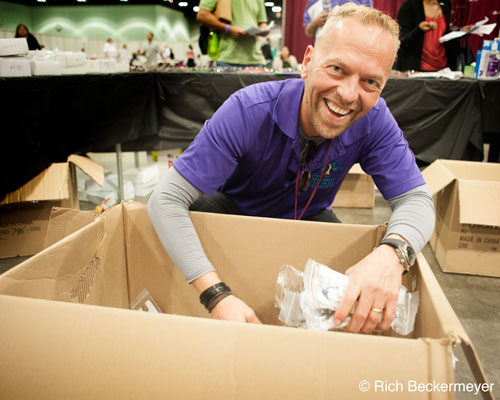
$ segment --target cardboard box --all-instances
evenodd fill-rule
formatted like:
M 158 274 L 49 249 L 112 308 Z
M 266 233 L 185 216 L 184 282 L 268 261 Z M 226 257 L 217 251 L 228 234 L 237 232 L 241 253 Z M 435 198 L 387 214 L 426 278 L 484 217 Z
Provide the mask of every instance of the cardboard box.
M 67 163 L 55 163 L 17 190 L 8 194 L 0 203 L 0 258 L 23 256 L 35 254 L 44 248 L 47 231 L 48 223 L 52 207 L 79 208 L 78 195 L 74 165 L 78 167 L 97 182 L 103 182 L 104 176 L 103 168 L 90 158 L 71 154 Z
M 436 212 L 436 225 L 430 243 L 443 271 L 449 272 L 493 276 L 500 277 L 500 165 L 495 163 L 489 163 L 443 160 L 437 160 L 424 170 L 423 174 L 431 193 L 434 197 Z
M 8 56 L 23 55 L 28 54 L 29 50 L 26 38 L 0 38 L 0 56 L 5 57 L 3 56 Z
M 178 399 L 236 398 L 241 399 L 329 399 L 335 397 L 346 399 L 369 398 L 452 399 L 451 391 L 409 391 L 409 381 L 425 384 L 453 382 L 452 347 L 461 342 L 481 383 L 485 379 L 471 343 L 422 255 L 411 271 L 421 296 L 413 337 L 406 338 L 333 332 L 316 332 L 279 326 L 278 309 L 274 308 L 274 293 L 278 272 L 282 263 L 302 268 L 311 254 L 320 262 L 343 271 L 373 249 L 384 233 L 384 227 L 309 222 L 191 212 L 194 225 L 209 258 L 236 295 L 243 299 L 254 309 L 265 325 L 258 325 L 212 320 L 198 301 L 198 296 L 167 255 L 150 222 L 144 205 L 131 202 L 119 205 L 101 215 L 93 222 L 0 276 L 0 335 L 3 344 L 0 362 L 0 390 L 7 398 Z M 126 310 L 144 290 L 148 290 L 165 314 Z M 364 394 L 359 388 L 365 381 L 369 384 L 401 382 L 404 391 L 393 394 L 373 389 Z
M 0 57 L 0 77 L 22 77 L 31 76 L 31 70 L 30 61 L 28 58 L 20 57 Z
M 374 194 L 375 186 L 372 178 L 364 172 L 359 164 L 355 164 L 351 169 L 342 184 L 333 202 L 332 207 L 343 208 L 373 208 L 375 200 Z

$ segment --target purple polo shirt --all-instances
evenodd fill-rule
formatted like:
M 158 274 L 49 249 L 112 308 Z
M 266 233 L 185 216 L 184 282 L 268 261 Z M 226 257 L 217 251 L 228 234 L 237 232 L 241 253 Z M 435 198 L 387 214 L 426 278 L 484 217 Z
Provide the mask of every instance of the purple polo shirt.
M 174 163 L 176 170 L 186 179 L 201 191 L 210 195 L 217 191 L 227 193 L 247 215 L 294 219 L 295 186 L 299 164 L 300 146 L 298 118 L 300 104 L 304 88 L 304 79 L 290 79 L 251 85 L 234 93 L 214 114 L 206 123 L 189 147 Z M 313 200 L 306 211 L 305 217 L 315 214 L 321 210 L 330 207 L 341 184 L 353 164 L 359 162 L 365 172 L 371 175 L 380 191 L 387 200 L 423 184 L 424 180 L 415 162 L 415 158 L 388 108 L 381 97 L 374 108 L 366 115 L 333 140 L 324 175 Z M 304 208 L 318 180 L 330 141 L 326 140 L 318 148 L 317 154 L 308 169 L 313 174 L 309 190 L 298 194 L 298 214 Z

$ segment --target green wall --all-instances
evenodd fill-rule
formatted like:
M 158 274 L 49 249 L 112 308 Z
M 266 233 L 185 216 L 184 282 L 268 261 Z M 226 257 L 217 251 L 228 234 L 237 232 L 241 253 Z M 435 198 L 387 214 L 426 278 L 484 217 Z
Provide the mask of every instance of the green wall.
M 31 32 L 32 29 L 31 24 L 32 26 L 31 12 L 29 7 L 12 3 L 4 2 L 0 2 L 0 29 L 5 30 L 10 30 L 15 31 L 17 25 L 21 23 L 26 25 Z
M 190 38 L 190 27 L 188 21 L 181 12 L 160 6 L 150 5 L 85 6 L 37 6 L 29 7 L 17 5 L 10 3 L 0 2 L 0 29 L 13 29 L 22 20 L 33 33 L 63 36 L 68 37 L 79 37 L 97 39 L 106 39 L 110 37 L 117 41 L 134 40 L 145 40 L 148 31 L 152 31 L 157 41 L 180 42 L 188 42 Z

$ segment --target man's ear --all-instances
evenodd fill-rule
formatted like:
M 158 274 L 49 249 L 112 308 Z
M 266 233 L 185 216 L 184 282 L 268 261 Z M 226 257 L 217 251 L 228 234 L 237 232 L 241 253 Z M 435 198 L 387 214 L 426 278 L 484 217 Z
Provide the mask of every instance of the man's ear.
M 310 65 L 310 64 L 312 60 L 312 55 L 314 51 L 314 49 L 312 45 L 308 45 L 305 52 L 303 60 L 301 66 L 301 76 L 304 80 L 305 79 L 307 78 Z

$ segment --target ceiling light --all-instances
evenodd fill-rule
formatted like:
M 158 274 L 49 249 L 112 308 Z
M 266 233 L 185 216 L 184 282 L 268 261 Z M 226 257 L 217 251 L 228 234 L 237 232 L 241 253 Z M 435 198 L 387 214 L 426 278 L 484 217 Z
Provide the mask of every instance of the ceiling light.
M 188 6 L 188 2 L 187 2 L 181 1 L 183 2 L 179 2 L 178 5 L 180 7 L 186 7 Z
M 87 1 L 85 0 L 77 0 L 77 2 L 81 2 L 82 3 Z
M 270 1 L 264 3 L 266 7 L 272 7 L 274 6 L 274 2 Z
M 39 2 L 44 3 L 47 1 L 45 0 L 36 0 Z
M 193 9 L 194 12 L 199 12 L 200 9 L 199 6 L 194 6 Z
M 273 6 L 272 9 L 272 11 L 278 13 L 276 12 L 281 12 L 282 10 L 283 9 L 279 6 Z

